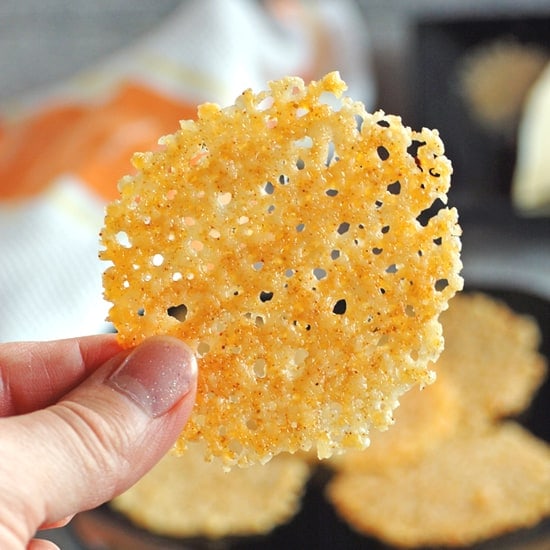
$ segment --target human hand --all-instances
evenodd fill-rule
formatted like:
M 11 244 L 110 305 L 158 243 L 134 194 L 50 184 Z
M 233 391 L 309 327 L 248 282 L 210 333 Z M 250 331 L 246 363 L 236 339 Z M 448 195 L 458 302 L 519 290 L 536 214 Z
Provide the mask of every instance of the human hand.
M 195 399 L 197 372 L 196 362 L 189 348 L 172 337 L 153 337 L 131 351 L 122 351 L 112 334 L 41 343 L 11 343 L 0 346 L 0 549 L 50 550 L 57 547 L 50 542 L 33 538 L 37 530 L 65 525 L 75 513 L 97 506 L 127 489 L 150 469 L 169 449 L 189 417 Z

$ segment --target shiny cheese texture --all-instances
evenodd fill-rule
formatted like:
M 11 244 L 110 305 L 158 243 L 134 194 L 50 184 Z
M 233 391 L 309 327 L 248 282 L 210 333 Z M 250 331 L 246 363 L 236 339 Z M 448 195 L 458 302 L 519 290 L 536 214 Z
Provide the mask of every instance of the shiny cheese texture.
M 123 344 L 130 347 L 155 334 L 172 334 L 186 341 L 198 354 L 200 371 L 197 404 L 176 450 L 183 452 L 187 440 L 205 439 L 208 457 L 219 456 L 227 466 L 263 463 L 280 452 L 316 449 L 321 459 L 347 448 L 361 449 L 369 445 L 369 430 L 390 427 L 399 396 L 416 384 L 425 385 L 434 379 L 429 367 L 444 347 L 438 316 L 461 285 L 460 232 L 455 208 L 430 209 L 437 199 L 445 203 L 452 170 L 437 132 L 426 129 L 416 132 L 403 125 L 399 117 L 367 112 L 362 104 L 344 96 L 345 85 L 336 72 L 308 85 L 294 76 L 273 82 L 260 94 L 247 89 L 229 108 L 207 103 L 199 107 L 197 121 L 182 121 L 180 130 L 161 139 L 163 150 L 133 155 L 136 173 L 119 181 L 120 197 L 107 207 L 101 257 L 111 264 L 104 273 L 105 298 L 113 304 L 109 314 Z

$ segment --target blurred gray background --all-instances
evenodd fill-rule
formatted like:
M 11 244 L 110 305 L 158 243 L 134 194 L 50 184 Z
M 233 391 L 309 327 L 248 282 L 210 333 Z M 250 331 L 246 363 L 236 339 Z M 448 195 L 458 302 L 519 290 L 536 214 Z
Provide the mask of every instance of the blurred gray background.
M 86 67 L 138 38 L 171 13 L 183 0 L 0 0 L 0 101 L 42 85 L 46 85 Z M 442 17 L 468 15 L 501 15 L 550 13 L 550 2 L 546 0 L 423 0 L 356 0 L 364 10 L 371 40 L 379 87 L 379 106 L 389 111 L 404 113 L 408 106 L 407 89 L 403 86 L 412 36 L 412 23 L 418 18 Z

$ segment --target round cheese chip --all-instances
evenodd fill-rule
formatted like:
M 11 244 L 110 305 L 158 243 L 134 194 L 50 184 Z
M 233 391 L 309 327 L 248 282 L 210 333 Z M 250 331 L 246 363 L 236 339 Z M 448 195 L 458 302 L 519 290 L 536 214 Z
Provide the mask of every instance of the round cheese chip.
M 406 464 L 388 470 L 383 474 L 364 471 L 339 473 L 327 486 L 327 496 L 341 517 L 358 532 L 376 537 L 388 544 L 401 548 L 465 547 L 522 528 L 533 527 L 550 514 L 550 446 L 513 422 L 506 422 L 491 427 L 486 431 L 463 433 L 446 441 L 414 465 Z M 497 544 L 491 548 L 505 548 Z
M 321 459 L 347 448 L 363 449 L 369 444 L 369 430 L 389 427 L 400 396 L 414 385 L 432 382 L 430 362 L 436 360 L 444 344 L 438 316 L 461 285 L 460 236 L 456 209 L 444 207 L 452 170 L 437 132 L 426 129 L 416 132 L 403 125 L 399 117 L 366 112 L 364 105 L 343 95 L 346 87 L 336 72 L 306 86 L 300 78 L 289 77 L 271 83 L 265 92 L 246 91 L 229 108 L 207 103 L 199 107 L 197 121 L 182 121 L 180 130 L 161 139 L 162 150 L 133 156 L 136 173 L 120 180 L 120 197 L 107 207 L 100 257 L 111 263 L 104 273 L 105 298 L 112 303 L 109 315 L 123 345 L 130 347 L 157 333 L 175 335 L 193 347 L 199 359 L 200 374 L 196 407 L 176 449 L 182 451 L 189 440 L 206 440 L 208 458 L 219 456 L 227 467 L 265 462 L 280 452 L 316 449 Z
M 179 538 L 202 537 L 209 539 L 220 539 L 225 537 L 263 535 L 268 533 L 277 526 L 289 522 L 300 509 L 302 496 L 310 473 L 309 466 L 299 458 L 283 454 L 264 465 L 259 464 L 246 468 L 234 468 L 228 472 L 224 471 L 217 462 L 205 462 L 202 444 L 191 444 L 183 457 L 167 455 L 149 472 L 127 491 L 111 501 L 111 507 L 125 516 L 135 524 L 155 534 Z
M 538 350 L 542 338 L 541 329 L 533 317 L 517 313 L 506 304 L 486 294 L 477 292 L 462 294 L 456 297 L 451 306 L 440 318 L 445 338 L 445 348 L 438 361 L 437 370 L 448 376 L 461 396 L 462 412 L 462 427 L 468 430 L 476 429 L 500 419 L 520 414 L 527 409 L 537 391 L 545 380 L 548 371 L 546 358 Z
M 338 472 L 366 472 L 383 474 L 392 468 L 415 464 L 445 441 L 455 436 L 462 421 L 460 403 L 462 397 L 446 374 L 436 367 L 437 381 L 427 388 L 414 388 L 401 398 L 399 407 L 394 413 L 395 425 L 387 431 L 372 433 L 371 444 L 368 449 L 361 451 L 350 451 L 332 458 L 328 463 Z M 454 299 L 450 308 L 454 307 Z

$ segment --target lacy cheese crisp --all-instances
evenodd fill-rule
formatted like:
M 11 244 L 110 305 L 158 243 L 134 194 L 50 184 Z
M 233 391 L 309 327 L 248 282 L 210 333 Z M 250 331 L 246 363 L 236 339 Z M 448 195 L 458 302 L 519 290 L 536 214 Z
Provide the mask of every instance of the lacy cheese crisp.
M 226 473 L 218 463 L 205 461 L 202 445 L 192 445 L 182 456 L 167 455 L 149 472 L 127 491 L 113 500 L 111 506 L 139 526 L 159 535 L 182 538 L 201 537 L 208 539 L 217 539 L 234 536 L 244 537 L 267 534 L 277 526 L 289 522 L 300 509 L 302 495 L 309 476 L 309 466 L 299 457 L 281 454 L 265 465 L 258 464 L 247 468 L 234 468 Z
M 452 378 L 452 383 L 463 396 L 460 402 L 463 409 L 461 425 L 469 429 L 475 429 L 499 419 L 516 416 L 526 410 L 547 376 L 547 359 L 538 351 L 542 338 L 541 330 L 535 319 L 527 315 L 522 315 L 512 309 L 505 303 L 482 293 L 463 293 L 452 302 L 452 306 L 440 317 L 445 337 L 445 349 L 438 362 L 437 372 L 443 372 Z
M 406 548 L 460 547 L 473 544 L 524 528 L 531 528 L 550 515 L 550 445 L 527 431 L 508 417 L 525 413 L 547 374 L 546 358 L 539 352 L 541 331 L 536 319 L 516 312 L 505 303 L 485 293 L 461 293 L 440 317 L 445 337 L 445 348 L 436 365 L 437 381 L 420 395 L 416 388 L 405 395 L 396 414 L 396 427 L 372 438 L 372 446 L 365 451 L 346 453 L 329 462 L 336 471 L 326 488 L 326 495 L 340 517 L 359 533 L 376 537 L 388 544 Z M 490 547 L 511 547 L 503 542 Z
M 375 536 L 387 543 L 402 548 L 422 548 L 463 547 L 522 528 L 533 527 L 550 512 L 550 447 L 514 422 L 508 421 L 493 426 L 484 432 L 465 432 L 444 442 L 419 462 L 390 468 L 382 475 L 367 471 L 343 473 L 336 477 L 328 487 L 328 496 L 339 513 L 359 532 Z M 504 548 L 504 544 L 492 547 Z
M 301 79 L 290 77 L 270 83 L 266 92 L 245 91 L 232 106 L 200 105 L 196 121 L 183 121 L 179 130 L 161 139 L 161 151 L 134 154 L 135 173 L 120 180 L 120 197 L 107 207 L 100 257 L 111 264 L 104 273 L 105 298 L 112 303 L 109 315 L 123 345 L 130 347 L 155 334 L 172 334 L 187 342 L 198 355 L 200 374 L 196 407 L 175 451 L 183 451 L 188 441 L 206 440 L 206 458 L 220 457 L 226 466 L 262 463 L 281 452 L 316 449 L 321 459 L 347 448 L 362 449 L 369 445 L 369 430 L 389 427 L 400 396 L 413 386 L 429 384 L 434 377 L 428 365 L 440 354 L 444 342 L 438 317 L 461 285 L 460 236 L 456 209 L 432 207 L 445 202 L 452 168 L 436 130 L 413 131 L 402 124 L 400 117 L 366 112 L 364 105 L 343 95 L 346 87 L 336 72 L 306 86 Z

